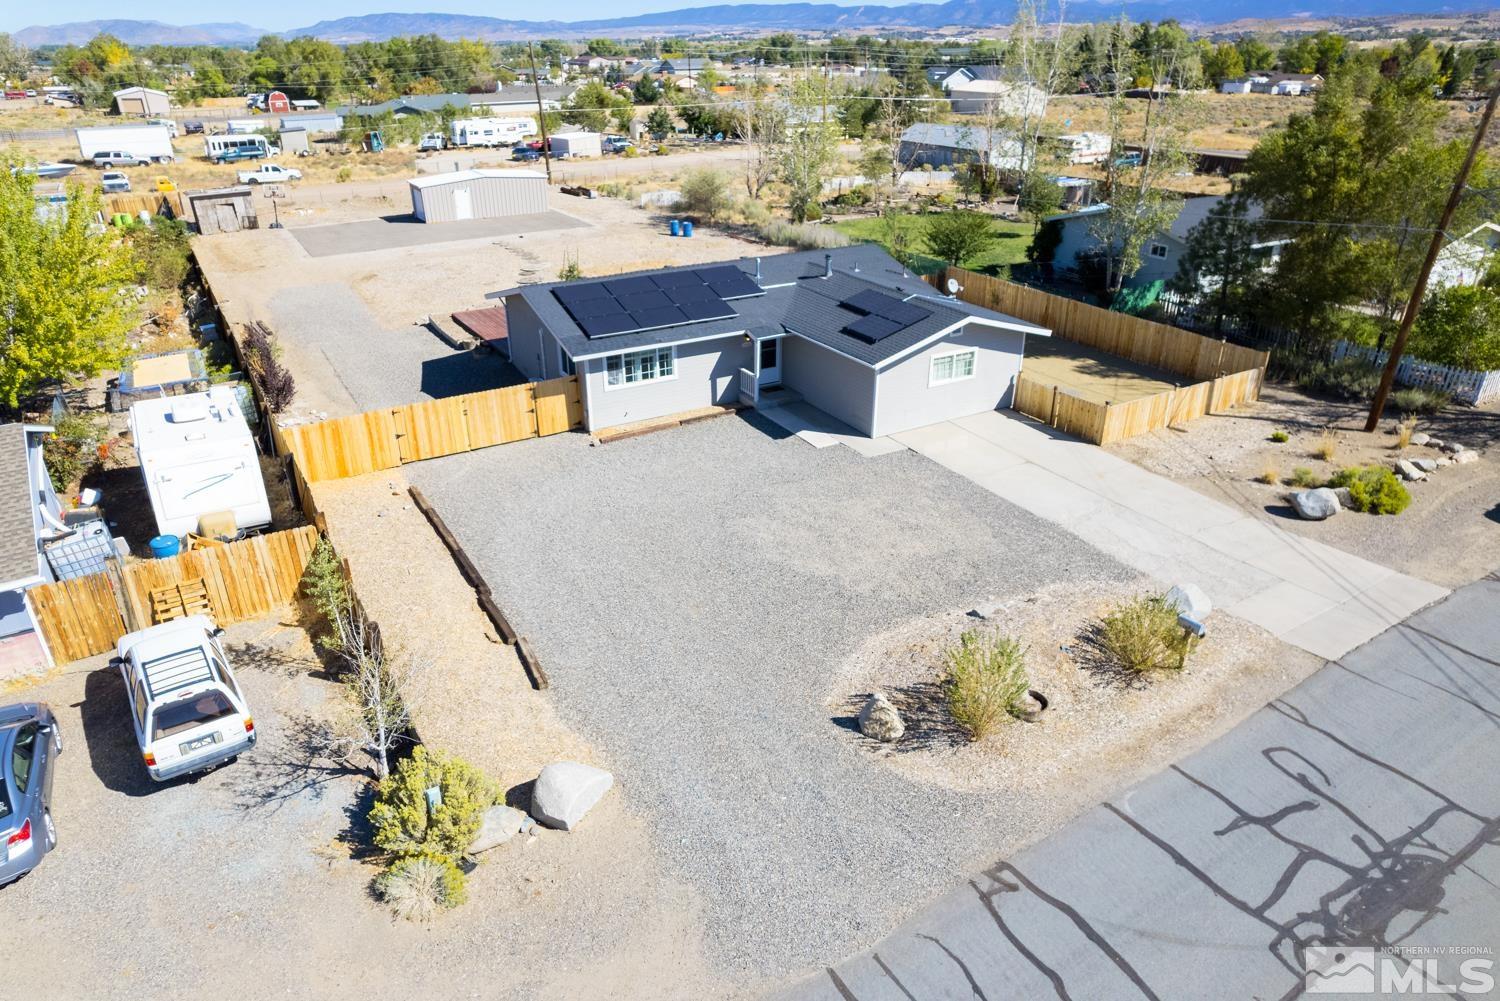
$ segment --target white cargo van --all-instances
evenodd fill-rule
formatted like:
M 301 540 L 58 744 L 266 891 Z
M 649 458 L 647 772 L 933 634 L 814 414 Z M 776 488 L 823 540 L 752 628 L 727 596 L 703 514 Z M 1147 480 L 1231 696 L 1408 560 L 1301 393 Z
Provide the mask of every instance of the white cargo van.
M 163 623 L 125 635 L 118 642 L 114 664 L 122 675 L 132 724 L 145 766 L 152 780 L 163 781 L 228 763 L 255 744 L 257 737 L 254 719 L 218 639 L 223 633 L 207 615 L 197 615 Z
M 507 147 L 523 137 L 537 133 L 536 121 L 531 118 L 477 118 L 455 120 L 450 125 L 449 140 L 453 147 Z

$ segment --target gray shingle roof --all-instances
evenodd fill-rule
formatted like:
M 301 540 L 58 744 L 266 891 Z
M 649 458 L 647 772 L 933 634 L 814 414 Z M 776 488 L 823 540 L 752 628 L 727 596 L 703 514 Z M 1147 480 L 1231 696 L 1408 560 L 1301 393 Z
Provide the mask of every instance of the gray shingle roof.
M 901 142 L 926 146 L 975 152 L 994 150 L 998 151 L 1019 145 L 1013 135 L 997 130 L 993 136 L 990 130 L 979 126 L 915 123 L 902 132 Z
M 38 574 L 38 553 L 32 509 L 36 499 L 32 497 L 28 464 L 25 426 L 21 424 L 0 425 L 0 583 L 32 578 Z
M 1040 328 L 1004 314 L 944 299 L 873 243 L 826 251 L 819 250 L 761 258 L 759 282 L 766 294 L 730 301 L 738 316 L 590 340 L 551 293 L 561 282 L 530 285 L 490 294 L 490 298 L 521 296 L 574 360 L 659 345 L 740 333 L 766 327 L 780 327 L 872 366 L 896 356 L 935 333 L 972 316 L 1043 332 Z M 873 344 L 842 330 L 862 314 L 839 306 L 840 302 L 867 288 L 903 298 L 915 295 L 925 297 L 919 303 L 931 316 Z M 752 258 L 728 262 L 750 276 L 756 275 L 756 263 Z M 650 274 L 714 266 L 703 264 L 633 273 Z M 825 278 L 826 257 L 831 255 L 833 276 Z

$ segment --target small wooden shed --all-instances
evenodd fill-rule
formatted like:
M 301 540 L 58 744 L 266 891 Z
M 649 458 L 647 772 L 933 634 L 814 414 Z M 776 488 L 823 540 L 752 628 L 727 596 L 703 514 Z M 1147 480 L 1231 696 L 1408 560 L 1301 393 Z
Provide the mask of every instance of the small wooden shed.
M 200 234 L 209 235 L 258 228 L 258 223 L 252 189 L 249 185 L 187 192 L 185 198 L 191 206 L 192 216 Z

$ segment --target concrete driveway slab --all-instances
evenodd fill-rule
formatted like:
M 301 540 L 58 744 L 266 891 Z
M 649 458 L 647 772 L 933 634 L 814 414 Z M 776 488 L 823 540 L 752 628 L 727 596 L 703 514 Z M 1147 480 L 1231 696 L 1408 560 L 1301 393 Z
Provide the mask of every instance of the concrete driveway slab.
M 1246 512 L 1147 471 L 1107 451 L 1064 436 L 1036 422 L 998 412 L 987 412 L 893 436 L 901 443 L 1041 517 L 1065 527 L 1111 555 L 1167 584 L 1193 582 L 1204 588 L 1218 607 L 1232 608 L 1286 640 L 1331 660 L 1340 657 L 1385 628 L 1446 594 L 1446 590 L 1289 532 L 1258 513 Z

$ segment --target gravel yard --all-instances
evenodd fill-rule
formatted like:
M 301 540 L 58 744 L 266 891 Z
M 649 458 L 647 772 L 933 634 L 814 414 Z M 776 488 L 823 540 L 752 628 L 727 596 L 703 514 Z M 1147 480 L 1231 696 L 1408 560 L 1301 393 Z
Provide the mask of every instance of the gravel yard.
M 1111 447 L 1112 451 L 1151 471 L 1189 485 L 1221 501 L 1278 515 L 1280 526 L 1408 574 L 1450 587 L 1464 585 L 1492 571 L 1500 540 L 1500 403 L 1475 408 L 1456 406 L 1418 420 L 1417 431 L 1479 451 L 1479 461 L 1443 467 L 1425 481 L 1405 484 L 1414 499 L 1399 516 L 1378 516 L 1347 511 L 1320 523 L 1298 519 L 1282 497 L 1295 488 L 1284 482 L 1301 466 L 1323 479 L 1345 466 L 1374 464 L 1390 467 L 1396 458 L 1437 458 L 1443 454 L 1430 447 L 1412 446 L 1398 452 L 1393 427 L 1402 415 L 1390 407 L 1377 433 L 1364 433 L 1366 406 L 1315 398 L 1284 386 L 1267 385 L 1258 403 L 1138 437 Z M 1337 450 L 1331 462 L 1311 454 L 1327 429 L 1334 436 Z M 1289 434 L 1286 443 L 1271 442 L 1270 435 L 1279 429 Z M 1279 482 L 1264 484 L 1257 478 L 1274 470 Z
M 708 956 L 742 983 L 790 974 L 806 964 L 828 962 L 880 934 L 972 867 L 1042 834 L 1072 811 L 1066 795 L 1028 804 L 1023 822 L 1008 798 L 936 787 L 897 774 L 857 746 L 825 701 L 842 662 L 871 636 L 917 617 L 970 606 L 986 597 L 1023 595 L 1062 580 L 1124 580 L 1124 570 L 1081 542 L 908 451 L 868 460 L 846 449 L 814 450 L 753 418 L 727 417 L 596 448 L 585 435 L 558 436 L 416 464 L 403 471 L 428 494 L 486 576 L 500 605 L 535 646 L 551 678 L 558 712 L 608 760 L 623 794 L 647 817 L 669 870 L 685 878 L 706 900 L 704 935 Z

